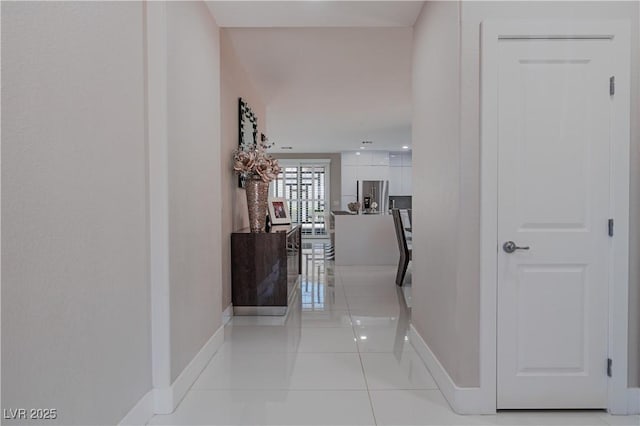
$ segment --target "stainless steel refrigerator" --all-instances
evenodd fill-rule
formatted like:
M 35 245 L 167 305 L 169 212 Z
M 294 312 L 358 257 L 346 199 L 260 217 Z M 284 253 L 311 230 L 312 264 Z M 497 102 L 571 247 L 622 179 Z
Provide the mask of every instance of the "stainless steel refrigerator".
M 388 214 L 388 198 L 389 184 L 388 180 L 362 180 L 357 182 L 357 198 L 361 205 L 361 210 L 363 214 Z

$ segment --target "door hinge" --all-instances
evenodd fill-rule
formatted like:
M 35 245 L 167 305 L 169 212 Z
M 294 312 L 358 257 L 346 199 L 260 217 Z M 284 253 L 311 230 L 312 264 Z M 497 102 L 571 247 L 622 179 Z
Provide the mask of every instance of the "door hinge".
M 610 96 L 613 96 L 615 93 L 615 76 L 611 76 L 609 82 L 609 86 Z
M 614 235 L 614 220 L 615 219 L 612 218 L 608 219 L 608 235 L 611 237 L 615 236 Z
M 608 377 L 612 377 L 612 360 L 613 359 L 609 358 L 607 360 L 607 375 Z

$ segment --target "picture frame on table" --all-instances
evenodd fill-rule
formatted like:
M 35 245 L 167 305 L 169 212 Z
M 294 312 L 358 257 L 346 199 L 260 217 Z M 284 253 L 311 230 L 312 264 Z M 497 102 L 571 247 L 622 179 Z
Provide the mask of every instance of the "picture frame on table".
M 270 197 L 268 200 L 268 205 L 269 219 L 273 225 L 290 224 L 291 220 L 286 200 L 285 198 L 277 197 Z

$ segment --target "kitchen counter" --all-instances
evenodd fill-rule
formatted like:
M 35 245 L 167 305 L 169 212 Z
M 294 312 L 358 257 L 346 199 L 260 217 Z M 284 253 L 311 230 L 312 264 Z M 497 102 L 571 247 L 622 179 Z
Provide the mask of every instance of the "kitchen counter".
M 335 265 L 398 265 L 399 253 L 392 215 L 386 214 L 355 214 L 344 211 L 332 211 L 334 226 Z

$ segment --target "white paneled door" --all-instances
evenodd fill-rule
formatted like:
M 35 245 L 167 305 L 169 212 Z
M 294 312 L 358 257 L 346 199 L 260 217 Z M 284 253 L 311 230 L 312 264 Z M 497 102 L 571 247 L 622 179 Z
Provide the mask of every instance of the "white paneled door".
M 499 43 L 498 124 L 498 292 L 497 409 L 556 408 L 607 408 L 608 277 L 610 258 L 608 228 L 610 197 L 610 160 L 611 94 L 610 39 L 503 39 Z

